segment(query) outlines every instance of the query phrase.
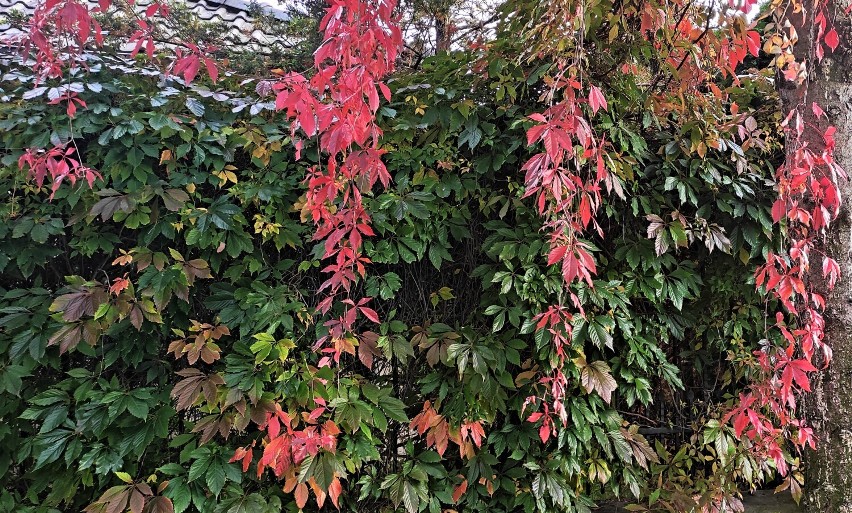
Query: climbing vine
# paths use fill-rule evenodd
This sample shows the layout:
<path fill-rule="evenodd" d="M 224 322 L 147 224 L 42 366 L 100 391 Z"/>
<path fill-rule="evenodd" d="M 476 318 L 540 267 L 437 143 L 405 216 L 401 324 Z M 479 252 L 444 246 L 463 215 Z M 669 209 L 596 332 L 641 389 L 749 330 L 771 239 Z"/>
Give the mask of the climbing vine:
<path fill-rule="evenodd" d="M 672 510 L 736 501 L 738 481 L 757 487 L 776 470 L 798 495 L 797 461 L 783 450 L 787 442 L 803 449 L 816 441 L 795 410 L 812 374 L 832 356 L 822 337 L 824 301 L 812 279 L 811 260 L 818 260 L 829 288 L 840 278 L 837 263 L 819 252 L 820 236 L 840 208 L 835 181 L 844 174 L 833 160 L 834 133 L 818 104 L 807 100 L 779 120 L 786 134 L 786 158 L 774 174 L 777 197 L 770 201 L 758 190 L 778 142 L 762 113 L 754 78 L 740 72 L 764 50 L 782 77 L 806 85 L 808 68 L 794 55 L 795 24 L 774 23 L 762 33 L 740 13 L 715 11 L 689 2 L 507 2 L 495 39 L 428 62 L 425 75 L 394 73 L 402 42 L 391 0 L 333 0 L 320 24 L 324 36 L 309 73 L 273 70 L 248 101 L 221 88 L 215 103 L 201 103 L 193 84 L 240 84 L 215 59 L 213 46 L 177 41 L 170 52 L 159 51 L 157 18 L 169 15 L 168 5 L 154 2 L 136 18 L 132 55 L 142 54 L 179 88 L 156 101 L 168 108 L 139 117 L 94 100 L 92 45 L 105 44 L 98 18 L 113 6 L 106 0 L 93 10 L 77 0 L 51 0 L 38 7 L 18 45 L 34 64 L 14 75 L 23 101 L 47 95 L 46 108 L 61 107 L 65 128 L 47 116 L 48 140 L 20 128 L 21 105 L 11 107 L 9 156 L 30 179 L 26 208 L 48 209 L 65 200 L 89 231 L 112 220 L 140 233 L 136 242 L 111 234 L 90 247 L 71 221 L 8 210 L 10 221 L 39 227 L 33 242 L 59 241 L 72 231 L 75 256 L 107 255 L 104 263 L 75 272 L 49 305 L 50 335 L 27 361 L 10 341 L 5 390 L 16 397 L 50 345 L 62 355 L 88 351 L 128 323 L 137 332 L 168 334 L 168 351 L 181 366 L 161 408 L 159 424 L 142 439 L 168 438 L 170 418 L 181 414 L 180 462 L 159 466 L 147 480 L 125 451 L 118 459 L 138 469 L 132 476 L 118 464 L 92 471 L 105 482 L 112 473 L 121 481 L 92 500 L 87 511 L 199 510 L 254 467 L 258 481 L 269 469 L 295 508 L 351 505 L 353 492 L 384 507 L 437 511 L 447 507 L 587 510 L 594 499 L 630 493 L 648 506 Z M 766 308 L 782 307 L 764 332 L 758 299 L 742 287 L 751 273 L 734 272 L 720 289 L 741 308 L 725 326 L 712 325 L 737 347 L 716 346 L 724 393 L 707 392 L 706 409 L 688 414 L 698 440 L 647 439 L 637 423 L 654 400 L 669 402 L 683 387 L 677 357 L 661 339 L 700 355 L 712 324 L 685 311 L 701 311 L 718 284 L 709 284 L 711 267 L 734 257 L 744 266 L 760 262 L 753 281 L 767 295 Z M 71 410 L 56 416 L 44 407 L 73 401 L 50 387 L 27 400 L 25 419 L 40 421 L 33 472 L 81 456 L 83 436 L 64 426 Z M 156 387 L 133 393 L 116 375 L 96 381 L 111 404 L 110 422 L 148 419 Z M 811 12 L 813 64 L 840 44 L 824 1 Z M 236 114 L 253 102 L 248 119 L 208 114 L 225 105 Z M 41 264 L 18 262 L 13 273 L 28 279 Z M 208 442 L 233 436 L 240 440 L 223 451 Z M 108 147 L 127 133 L 135 137 L 117 153 Z M 278 120 L 258 106 L 271 95 Z M 619 234 L 619 215 L 639 236 Z M 260 510 L 278 505 L 246 493 Z M 34 200 L 49 181 L 48 207 Z M 10 336 L 23 325 L 7 317 L 3 322 Z M 8 299 L 45 293 L 10 289 Z M 112 92 L 137 88 L 112 78 Z M 184 106 L 170 104 L 169 95 L 184 95 Z M 215 275 L 228 285 L 201 285 Z M 666 473 L 665 485 L 646 478 Z M 174 478 L 155 485 L 157 472 Z M 59 452 L 47 436 L 62 437 Z"/>

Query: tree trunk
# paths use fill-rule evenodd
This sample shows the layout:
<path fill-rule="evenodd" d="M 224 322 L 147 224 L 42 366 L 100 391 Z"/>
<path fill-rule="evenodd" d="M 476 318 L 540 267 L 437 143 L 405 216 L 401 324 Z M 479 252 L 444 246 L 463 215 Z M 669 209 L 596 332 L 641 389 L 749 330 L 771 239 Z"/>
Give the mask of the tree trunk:
<path fill-rule="evenodd" d="M 805 505 L 807 513 L 852 513 L 852 180 L 839 180 L 842 205 L 839 217 L 830 226 L 825 242 L 825 252 L 838 262 L 843 276 L 834 291 L 827 291 L 823 283 L 821 268 L 822 258 L 816 254 L 812 255 L 811 279 L 826 299 L 825 324 L 825 342 L 832 348 L 834 356 L 830 366 L 812 380 L 813 393 L 808 395 L 803 402 L 805 416 L 818 438 L 817 450 L 805 454 Z M 848 173 L 852 171 L 852 59 L 850 18 L 843 12 L 850 0 L 834 1 L 832 7 L 836 12 L 835 28 L 839 35 L 840 45 L 834 53 L 827 56 L 820 67 L 814 71 L 812 61 L 807 62 L 812 71 L 811 80 L 806 86 L 796 87 L 779 76 L 778 83 L 785 114 L 795 105 L 801 105 L 808 124 L 824 127 L 830 123 L 837 128 L 834 158 Z M 791 15 L 790 20 L 798 30 L 797 58 L 801 59 L 808 51 L 811 39 L 810 26 L 803 27 L 800 18 Z M 810 147 L 823 148 L 821 135 L 815 129 L 805 137 Z M 826 112 L 828 121 L 816 119 L 810 107 L 816 101 Z M 805 3 L 809 25 L 814 16 Z"/>
<path fill-rule="evenodd" d="M 436 36 L 436 55 L 450 50 L 451 36 L 448 29 L 448 21 L 449 17 L 447 13 L 443 11 L 435 12 L 434 20 L 434 24 Z"/>

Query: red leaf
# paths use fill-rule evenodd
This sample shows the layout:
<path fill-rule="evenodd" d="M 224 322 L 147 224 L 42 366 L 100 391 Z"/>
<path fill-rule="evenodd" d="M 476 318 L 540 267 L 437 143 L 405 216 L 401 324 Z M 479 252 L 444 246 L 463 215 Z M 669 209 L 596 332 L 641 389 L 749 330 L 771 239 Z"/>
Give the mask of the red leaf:
<path fill-rule="evenodd" d="M 771 214 L 772 212 L 772 216 L 773 222 L 777 223 L 781 221 L 785 217 L 786 213 L 786 202 L 782 199 L 777 199 L 773 204 Z"/>
<path fill-rule="evenodd" d="M 391 101 L 391 92 L 389 88 L 382 82 L 381 81 L 378 85 L 383 95 L 387 101 Z"/>
<path fill-rule="evenodd" d="M 543 413 L 539 412 L 537 412 L 530 415 L 527 420 L 529 422 L 534 423 L 541 419 L 543 417 Z"/>
<path fill-rule="evenodd" d="M 567 246 L 557 246 L 552 248 L 548 255 L 548 265 L 552 265 L 562 260 L 567 250 Z"/>
<path fill-rule="evenodd" d="M 539 429 L 539 433 L 542 443 L 546 443 L 550 436 L 551 432 L 549 423 L 545 422 Z"/>
<path fill-rule="evenodd" d="M 747 42 L 749 51 L 753 56 L 757 57 L 759 53 L 760 49 L 760 34 L 756 31 L 752 30 L 747 33 Z"/>
<path fill-rule="evenodd" d="M 205 58 L 204 63 L 208 73 L 213 83 L 217 82 L 218 78 L 218 69 L 214 60 L 210 58 Z"/>
<path fill-rule="evenodd" d="M 587 228 L 592 218 L 591 205 L 587 194 L 582 194 L 581 201 L 579 207 L 579 212 L 580 212 L 582 227 Z"/>
<path fill-rule="evenodd" d="M 369 320 L 375 323 L 379 324 L 380 322 L 378 315 L 373 309 L 365 307 L 360 307 L 361 313 L 365 315 Z"/>
<path fill-rule="evenodd" d="M 734 420 L 734 425 L 735 433 L 738 438 L 740 437 L 747 426 L 749 421 L 748 416 L 743 412 L 739 412 L 736 416 Z"/>
<path fill-rule="evenodd" d="M 836 31 L 833 27 L 824 37 L 824 43 L 834 52 L 839 45 L 839 38 Z"/>
<path fill-rule="evenodd" d="M 191 83 L 195 78 L 200 68 L 200 61 L 197 55 L 190 55 L 182 59 L 184 62 L 182 68 L 181 66 L 183 77 L 187 84 Z"/>
<path fill-rule="evenodd" d="M 336 477 L 331 483 L 328 490 L 328 494 L 332 501 L 336 509 L 340 510 L 339 498 L 342 493 L 342 486 L 340 480 Z"/>
<path fill-rule="evenodd" d="M 608 107 L 606 99 L 604 95 L 600 89 L 596 86 L 591 86 L 589 96 L 589 103 L 595 115 L 601 107 L 606 111 Z"/>
<path fill-rule="evenodd" d="M 826 256 L 823 260 L 822 271 L 823 269 L 823 275 L 828 281 L 828 287 L 833 288 L 836 282 L 840 275 L 840 269 L 838 264 L 835 260 L 831 258 Z"/>

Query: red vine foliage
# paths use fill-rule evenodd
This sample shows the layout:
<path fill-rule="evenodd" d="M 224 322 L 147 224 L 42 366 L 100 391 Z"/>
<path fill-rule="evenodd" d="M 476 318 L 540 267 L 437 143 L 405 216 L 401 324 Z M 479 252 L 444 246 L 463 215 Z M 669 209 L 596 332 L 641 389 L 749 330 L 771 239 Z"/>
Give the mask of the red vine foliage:
<path fill-rule="evenodd" d="M 582 317 L 581 302 L 570 286 L 582 282 L 593 288 L 592 276 L 597 272 L 589 244 L 581 238 L 588 228 L 593 227 L 602 235 L 602 231 L 593 217 L 601 202 L 601 183 L 612 189 L 612 183 L 604 163 L 604 143 L 598 140 L 582 107 L 585 103 L 594 116 L 600 109 L 607 109 L 607 102 L 600 89 L 593 85 L 588 88 L 588 96 L 582 97 L 583 85 L 577 77 L 565 76 L 554 85 L 562 93 L 562 100 L 541 113 L 531 114 L 530 119 L 537 123 L 527 131 L 527 143 L 531 146 L 541 142 L 545 150 L 530 158 L 522 168 L 525 172 L 525 197 L 534 196 L 539 214 L 546 218 L 545 229 L 549 231 L 550 248 L 547 265 L 560 265 L 567 295 Z M 539 379 L 548 399 L 542 406 L 543 412 L 535 412 L 527 418 L 531 422 L 543 421 L 539 431 L 541 440 L 545 443 L 556 429 L 554 418 L 558 418 L 563 426 L 568 424 L 568 415 L 564 403 L 570 382 L 564 371 L 570 355 L 567 349 L 572 337 L 571 323 L 575 315 L 565 305 L 554 305 L 536 317 L 538 330 L 546 329 L 550 336 L 556 359 L 551 374 Z M 527 398 L 527 404 L 534 404 L 538 398 L 534 396 Z"/>
<path fill-rule="evenodd" d="M 315 239 L 325 241 L 325 258 L 331 261 L 323 270 L 331 275 L 319 288 L 329 294 L 318 306 L 319 313 L 328 313 L 339 295 L 348 295 L 354 282 L 365 275 L 365 266 L 370 261 L 362 255 L 362 237 L 374 235 L 369 214 L 364 207 L 362 196 L 379 182 L 386 187 L 391 178 L 381 158 L 385 151 L 379 148 L 381 131 L 375 122 L 375 114 L 379 107 L 380 94 L 389 101 L 391 92 L 381 79 L 393 71 L 398 49 L 401 45 L 401 33 L 393 20 L 394 0 L 363 2 L 350 0 L 333 0 L 321 24 L 325 41 L 315 54 L 316 74 L 309 78 L 297 73 L 286 74 L 273 86 L 276 93 L 276 107 L 284 112 L 291 122 L 291 134 L 295 141 L 299 128 L 306 137 L 318 137 L 320 150 L 326 154 L 325 162 L 308 170 L 306 206 L 316 227 Z M 325 323 L 330 333 L 316 342 L 315 349 L 330 354 L 320 362 L 320 366 L 339 361 L 342 349 L 339 341 L 353 331 L 359 313 L 374 323 L 379 321 L 376 311 L 366 306 L 371 298 L 362 298 L 356 302 L 346 297 L 343 314 Z M 297 155 L 302 144 L 297 141 Z"/>
<path fill-rule="evenodd" d="M 833 159 L 835 127 L 829 126 L 820 105 L 812 102 L 786 113 L 787 161 L 777 170 L 777 198 L 772 210 L 774 223 L 785 223 L 788 246 L 785 254 L 770 254 L 767 263 L 756 270 L 756 285 L 783 306 L 774 325 L 785 345 L 767 345 L 755 354 L 766 378 L 753 384 L 722 420 L 732 423 L 736 436 L 750 439 L 755 457 L 772 460 L 782 477 L 791 474 L 782 447 L 789 440 L 800 450 L 815 444 L 813 433 L 796 414 L 796 398 L 810 389 L 809 375 L 817 371 L 817 360 L 828 366 L 832 352 L 823 340 L 825 300 L 808 278 L 811 259 L 822 258 L 821 271 L 827 287 L 832 288 L 839 278 L 839 264 L 817 249 L 825 230 L 839 211 L 840 201 L 836 183 L 846 175 Z M 524 164 L 526 196 L 534 196 L 539 213 L 545 218 L 550 240 L 548 264 L 561 266 L 567 300 L 539 314 L 536 329 L 548 332 L 555 356 L 550 372 L 539 379 L 541 394 L 526 399 L 537 411 L 528 417 L 529 422 L 541 422 L 539 437 L 546 442 L 557 427 L 556 419 L 564 426 L 569 420 L 563 401 L 570 382 L 565 372 L 574 317 L 585 315 L 572 287 L 581 283 L 592 288 L 596 267 L 589 245 L 582 239 L 591 227 L 603 236 L 594 216 L 601 199 L 602 184 L 608 192 L 618 192 L 604 165 L 607 145 L 596 133 L 587 116 L 607 108 L 606 98 L 597 86 L 582 84 L 582 45 L 578 45 L 572 60 L 562 60 L 562 74 L 544 98 L 552 101 L 548 110 L 528 116 L 535 124 L 526 132 L 529 146 L 541 144 L 544 148 Z M 699 109 L 711 101 L 726 102 L 728 97 L 712 81 L 716 72 L 737 81 L 735 69 L 750 55 L 757 57 L 761 49 L 761 37 L 752 24 L 732 23 L 712 32 L 686 15 L 677 20 L 647 4 L 643 8 L 641 34 L 648 38 L 662 28 L 676 38 L 664 60 L 675 72 L 667 89 L 654 98 L 656 114 L 675 113 L 686 108 Z M 837 33 L 830 25 L 826 0 L 820 0 L 806 18 L 814 27 L 813 54 L 817 63 L 839 44 Z M 777 53 L 767 36 L 765 51 L 776 53 L 774 64 L 784 78 L 801 84 L 807 79 L 806 64 L 792 57 L 795 30 L 787 23 L 786 45 Z M 595 379 L 585 380 L 586 359 L 575 359 L 588 392 L 595 390 L 608 402 L 616 382 L 607 380 L 609 368 L 597 367 Z M 737 134 L 743 141 L 751 131 L 734 103 L 730 113 L 741 122 L 713 127 L 720 133 Z M 560 13 L 570 20 L 582 20 L 582 6 L 572 13 Z M 808 108 L 820 122 L 810 127 L 803 110 Z M 807 132 L 819 133 L 819 144 L 808 143 Z M 755 2 L 733 6 L 749 13 Z M 623 65 L 622 73 L 636 72 L 630 64 Z M 658 50 L 664 50 L 662 41 L 654 43 Z M 788 486 L 797 486 L 789 475 Z"/>
<path fill-rule="evenodd" d="M 316 309 L 325 316 L 336 304 L 343 313 L 325 322 L 329 334 L 318 340 L 313 348 L 323 354 L 320 367 L 339 362 L 342 353 L 355 349 L 344 341 L 354 333 L 359 315 L 372 322 L 379 322 L 378 314 L 368 304 L 372 298 L 349 298 L 353 283 L 365 276 L 368 259 L 362 255 L 363 238 L 374 235 L 362 197 L 379 183 L 386 188 L 391 178 L 381 158 L 385 151 L 380 148 L 381 131 L 374 121 L 382 97 L 389 101 L 391 92 L 382 79 L 393 70 L 402 37 L 393 15 L 396 0 L 331 0 L 320 26 L 325 41 L 315 54 L 315 68 L 312 76 L 296 73 L 282 74 L 274 84 L 276 107 L 287 116 L 299 159 L 302 144 L 298 137 L 316 138 L 325 160 L 308 170 L 306 205 L 316 229 L 314 240 L 324 241 L 328 278 L 319 289 L 328 293 Z M 269 468 L 277 477 L 285 479 L 285 491 L 294 493 L 299 508 L 307 504 L 309 484 L 320 508 L 328 496 L 336 507 L 343 487 L 336 472 L 329 483 L 297 483 L 294 469 L 308 457 L 316 457 L 323 451 L 334 453 L 339 430 L 333 422 L 319 420 L 326 411 L 323 399 L 315 398 L 318 407 L 309 413 L 288 413 L 277 404 L 258 426 L 266 433 L 266 443 L 258 467 L 258 474 Z M 92 11 L 79 0 L 48 0 L 36 9 L 27 33 L 18 43 L 24 55 L 34 57 L 34 69 L 42 79 L 62 77 L 66 70 L 86 65 L 82 57 L 88 44 L 103 44 L 100 27 L 92 14 L 109 10 L 112 1 L 104 0 Z M 62 181 L 84 178 L 91 187 L 98 174 L 74 159 L 74 148 L 62 145 L 46 150 L 31 148 L 21 158 L 19 164 L 40 185 L 49 178 L 55 193 Z M 190 84 L 204 68 L 212 81 L 219 79 L 219 69 L 209 54 L 215 49 L 179 42 L 168 70 Z M 150 58 L 154 57 L 155 15 L 168 16 L 167 6 L 155 2 L 137 21 L 137 29 L 130 37 L 133 56 L 143 51 Z M 233 457 L 247 469 L 253 456 L 251 447 L 239 449 Z M 85 104 L 71 95 L 59 99 L 67 102 L 69 116 Z M 463 426 L 464 439 L 471 432 L 478 445 L 481 441 L 481 427 Z"/>
<path fill-rule="evenodd" d="M 381 158 L 385 151 L 380 148 L 381 131 L 374 121 L 381 97 L 390 100 L 390 91 L 382 79 L 393 71 L 402 38 L 393 16 L 395 0 L 331 0 L 320 26 L 325 41 L 315 54 L 315 72 L 311 77 L 295 72 L 282 75 L 273 86 L 276 96 L 276 108 L 284 112 L 289 121 L 299 157 L 302 145 L 297 137 L 317 138 L 326 161 L 309 169 L 306 206 L 316 227 L 315 239 L 325 242 L 324 258 L 331 262 L 323 269 L 331 275 L 319 288 L 329 294 L 317 307 L 321 314 L 327 314 L 341 295 L 348 295 L 354 282 L 364 277 L 369 260 L 362 255 L 362 238 L 374 235 L 362 196 L 379 182 L 386 187 L 391 178 Z M 88 44 L 103 44 L 102 30 L 92 14 L 108 11 L 111 0 L 101 0 L 99 6 L 92 10 L 79 0 L 49 0 L 37 7 L 28 27 L 28 33 L 18 41 L 22 54 L 34 57 L 34 69 L 42 79 L 63 77 L 64 71 L 86 65 L 81 58 Z M 48 175 L 56 188 L 66 178 L 85 177 L 91 186 L 97 174 L 70 157 L 75 151 L 62 145 L 48 151 L 32 148 L 21 158 L 20 167 L 29 171 L 40 186 Z M 378 322 L 377 313 L 366 305 L 371 298 L 362 298 L 356 303 L 348 299 L 340 316 L 326 323 L 330 334 L 317 342 L 316 349 L 330 354 L 320 364 L 327 365 L 340 359 L 339 339 L 353 331 L 359 313 L 372 322 Z M 203 67 L 215 83 L 220 72 L 210 54 L 214 49 L 180 41 L 169 70 L 189 83 L 193 81 Z M 130 37 L 134 56 L 142 50 L 151 58 L 154 54 L 155 15 L 168 16 L 167 6 L 155 2 L 136 21 L 138 28 Z M 69 116 L 85 104 L 71 93 L 56 100 L 66 102 Z"/>
<path fill-rule="evenodd" d="M 766 378 L 741 395 L 739 404 L 725 418 L 733 423 L 735 433 L 752 441 L 758 454 L 773 460 L 780 474 L 787 476 L 790 470 L 782 450 L 785 439 L 801 452 L 818 441 L 797 410 L 797 398 L 811 390 L 810 375 L 831 362 L 833 352 L 824 339 L 825 292 L 833 288 L 840 277 L 840 268 L 836 261 L 820 249 L 827 229 L 840 210 L 840 197 L 837 182 L 846 178 L 844 170 L 834 160 L 835 132 L 821 106 L 815 101 L 807 101 L 808 69 L 816 68 L 828 52 L 833 52 L 839 44 L 837 32 L 831 25 L 829 1 L 819 0 L 804 18 L 808 25 L 797 30 L 810 30 L 814 37 L 806 39 L 808 47 L 803 49 L 811 60 L 796 59 L 793 49 L 797 39 L 795 25 L 789 24 L 780 30 L 783 42 L 774 62 L 784 79 L 794 83 L 804 96 L 786 115 L 782 124 L 786 137 L 786 159 L 776 172 L 778 196 L 772 207 L 773 222 L 785 224 L 788 241 L 786 253 L 770 253 L 766 263 L 755 271 L 756 285 L 781 304 L 784 310 L 777 312 L 774 327 L 783 342 L 777 346 L 768 346 L 755 354 Z M 790 475 L 784 485 L 798 495 L 799 485 Z"/>
<path fill-rule="evenodd" d="M 314 239 L 323 242 L 328 278 L 319 289 L 327 294 L 316 309 L 325 316 L 337 305 L 342 313 L 324 322 L 329 333 L 317 341 L 314 348 L 323 354 L 320 367 L 339 362 L 343 352 L 355 352 L 351 344 L 342 342 L 354 333 L 359 316 L 378 323 L 378 314 L 368 306 L 371 298 L 351 298 L 354 283 L 364 277 L 369 260 L 362 253 L 363 238 L 374 235 L 363 197 L 378 184 L 387 187 L 391 177 L 382 161 L 381 132 L 374 119 L 382 98 L 391 99 L 384 77 L 393 71 L 402 37 L 393 17 L 395 0 L 332 0 L 321 25 L 325 41 L 315 55 L 314 74 L 284 73 L 275 82 L 276 106 L 289 120 L 298 155 L 302 146 L 297 137 L 317 138 L 324 159 L 308 172 L 306 207 L 316 228 Z M 772 459 L 782 475 L 789 470 L 780 444 L 791 439 L 800 449 L 815 442 L 812 433 L 795 414 L 797 397 L 810 389 L 809 375 L 831 360 L 831 352 L 823 339 L 825 301 L 809 279 L 811 260 L 819 257 L 819 237 L 838 212 L 840 203 L 836 182 L 844 173 L 833 160 L 834 128 L 823 122 L 824 113 L 818 104 L 800 105 L 787 114 L 784 124 L 788 139 L 787 161 L 777 170 L 778 198 L 772 210 L 775 223 L 785 222 L 790 244 L 785 254 L 772 254 L 756 274 L 756 283 L 783 306 L 774 323 L 785 346 L 768 345 L 756 354 L 767 379 L 752 385 L 726 417 L 738 435 L 750 439 L 757 455 Z M 571 381 L 564 371 L 570 362 L 571 320 L 584 314 L 573 285 L 593 287 L 596 268 L 591 246 L 583 237 L 592 230 L 604 236 L 595 218 L 604 191 L 620 193 L 606 166 L 607 142 L 595 132 L 591 119 L 609 106 L 602 90 L 583 77 L 583 46 L 580 42 L 569 57 L 557 59 L 560 72 L 542 98 L 550 107 L 529 117 L 534 124 L 527 132 L 527 143 L 544 147 L 524 164 L 526 197 L 533 197 L 550 242 L 548 265 L 559 265 L 565 284 L 563 300 L 538 315 L 536 328 L 548 332 L 555 356 L 550 372 L 539 379 L 541 394 L 527 399 L 536 410 L 527 420 L 541 423 L 539 437 L 546 442 L 557 428 L 556 419 L 564 426 L 569 421 L 564 402 Z M 671 16 L 676 9 L 688 10 L 687 2 L 675 2 L 668 14 L 648 2 L 642 5 L 640 34 L 650 40 L 663 28 L 675 40 L 653 42 L 672 71 L 671 79 L 653 99 L 657 113 L 674 113 L 728 100 L 712 79 L 717 72 L 736 81 L 735 69 L 750 55 L 759 55 L 761 38 L 751 25 L 733 23 L 712 31 L 689 16 Z M 316 482 L 296 483 L 295 468 L 307 458 L 334 451 L 339 430 L 331 421 L 320 422 L 326 406 L 318 397 L 315 411 L 293 414 L 276 405 L 260 425 L 267 438 L 257 472 L 268 468 L 285 480 L 301 508 L 307 501 L 309 484 L 320 506 L 328 495 L 336 506 L 341 487 L 338 474 L 325 487 Z M 109 10 L 112 1 L 102 0 L 93 12 L 79 0 L 48 0 L 37 8 L 19 45 L 41 79 L 60 78 L 67 69 L 86 65 L 82 57 L 87 45 L 103 43 L 101 28 L 91 14 Z M 91 187 L 98 175 L 75 158 L 75 148 L 62 145 L 49 149 L 29 149 L 18 162 L 40 186 L 49 179 L 54 193 L 64 180 L 85 179 Z M 443 453 L 452 440 L 468 458 L 485 434 L 479 422 L 466 422 L 456 430 L 428 403 L 410 425 Z M 169 71 L 191 83 L 203 68 L 214 82 L 220 73 L 207 48 L 180 42 Z M 839 45 L 837 33 L 831 26 L 826 0 L 817 1 L 808 19 L 817 34 L 812 43 L 816 62 Z M 584 387 L 609 401 L 615 384 L 605 364 L 576 358 L 571 362 L 580 368 Z M 155 54 L 153 17 L 169 14 L 163 4 L 151 4 L 130 39 L 135 53 Z M 793 34 L 775 60 L 785 79 L 801 83 L 807 79 L 806 67 L 792 56 Z M 829 288 L 839 279 L 839 266 L 830 257 L 822 255 L 821 270 Z M 559 19 L 567 26 L 581 24 L 586 13 L 581 2 Z M 736 124 L 721 123 L 712 129 L 746 138 L 745 115 Z M 71 93 L 62 97 L 70 117 L 85 105 Z M 253 457 L 253 447 L 239 449 L 234 456 L 247 469 Z M 822 144 L 812 145 L 804 135 L 816 129 Z M 804 109 L 810 109 L 819 123 L 808 127 Z M 748 0 L 739 8 L 748 12 L 754 4 Z M 621 72 L 635 72 L 628 63 Z"/>

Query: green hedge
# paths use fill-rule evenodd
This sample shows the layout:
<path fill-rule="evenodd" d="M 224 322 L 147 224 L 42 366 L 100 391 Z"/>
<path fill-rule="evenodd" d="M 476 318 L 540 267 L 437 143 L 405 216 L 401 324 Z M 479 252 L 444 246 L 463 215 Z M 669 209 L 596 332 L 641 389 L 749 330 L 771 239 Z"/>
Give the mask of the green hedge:
<path fill-rule="evenodd" d="M 522 200 L 525 116 L 538 108 L 534 93 L 546 68 L 528 71 L 498 59 L 488 80 L 466 73 L 469 55 L 430 58 L 422 71 L 393 80 L 395 102 L 380 110 L 393 185 L 366 199 L 378 235 L 365 243 L 372 265 L 356 293 L 372 296 L 383 323 L 348 347 L 338 369 L 318 368 L 312 343 L 324 334 L 323 320 L 311 316 L 322 267 L 310 226 L 300 220 L 305 169 L 317 157 L 311 146 L 295 161 L 288 133 L 263 102 L 179 84 L 107 63 L 80 80 L 87 107 L 70 123 L 62 106 L 43 101 L 57 84 L 46 84 L 38 96 L 26 71 L 6 65 L 0 118 L 3 153 L 0 179 L 8 194 L 0 210 L 0 511 L 79 511 L 114 486 L 170 497 L 176 512 L 295 512 L 295 502 L 270 473 L 257 477 L 254 468 L 262 446 L 257 424 L 277 401 L 286 412 L 311 411 L 316 395 L 328 401 L 328 418 L 341 428 L 337 449 L 303 463 L 300 479 L 345 475 L 342 511 L 584 511 L 596 499 L 618 496 L 676 500 L 681 490 L 721 488 L 739 479 L 757 483 L 767 471 L 750 462 L 729 432 L 710 419 L 744 382 L 755 341 L 762 338 L 763 307 L 750 282 L 752 269 L 771 244 L 772 162 L 780 148 L 749 149 L 749 165 L 737 166 L 737 147 L 700 156 L 690 153 L 689 134 L 670 133 L 637 110 L 630 76 L 612 82 L 610 109 L 600 125 L 618 158 L 607 163 L 619 180 L 598 215 L 605 238 L 591 240 L 599 271 L 594 288 L 576 288 L 587 316 L 574 325 L 568 424 L 544 445 L 523 404 L 528 396 L 542 393 L 536 379 L 555 361 L 546 333 L 534 333 L 533 316 L 561 298 L 560 271 L 546 266 L 547 243 L 532 204 Z M 63 186 L 52 201 L 16 168 L 22 150 L 69 140 L 104 177 L 94 188 Z M 481 446 L 460 447 L 450 440 L 443 457 L 409 426 L 428 400 L 454 429 L 479 420 L 486 434 Z M 582 385 L 583 362 L 613 377 L 617 386 L 611 405 Z M 236 449 L 255 443 L 255 459 L 247 473 L 230 461 Z M 747 82 L 739 102 L 764 101 L 765 87 Z M 121 511 L 106 499 L 90 510 Z M 470 484 L 457 503 L 452 496 L 464 480 Z M 167 505 L 159 499 L 147 502 L 150 512 Z M 648 239 L 654 214 L 661 219 Z"/>

